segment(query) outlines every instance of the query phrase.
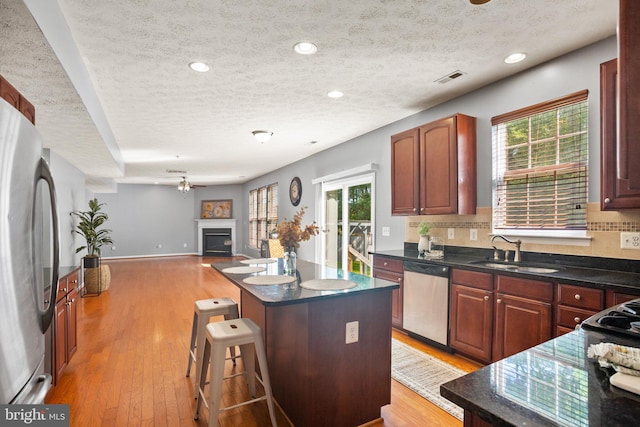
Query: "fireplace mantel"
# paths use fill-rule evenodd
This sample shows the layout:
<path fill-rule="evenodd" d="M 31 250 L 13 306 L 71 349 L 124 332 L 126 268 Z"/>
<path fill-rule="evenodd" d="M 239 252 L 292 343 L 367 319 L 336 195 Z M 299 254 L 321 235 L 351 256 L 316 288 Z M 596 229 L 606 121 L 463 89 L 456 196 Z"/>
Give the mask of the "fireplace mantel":
<path fill-rule="evenodd" d="M 198 250 L 197 254 L 202 254 L 203 245 L 203 241 L 202 237 L 203 229 L 210 228 L 230 228 L 232 233 L 232 254 L 235 255 L 236 253 L 236 242 L 237 238 L 236 229 L 236 219 L 197 219 L 197 228 Z"/>

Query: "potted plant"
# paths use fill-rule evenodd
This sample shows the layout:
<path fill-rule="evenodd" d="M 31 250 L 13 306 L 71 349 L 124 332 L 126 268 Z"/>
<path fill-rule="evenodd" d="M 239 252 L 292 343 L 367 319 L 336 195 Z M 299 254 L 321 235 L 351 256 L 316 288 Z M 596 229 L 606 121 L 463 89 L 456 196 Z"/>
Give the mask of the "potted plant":
<path fill-rule="evenodd" d="M 420 237 L 418 244 L 418 249 L 419 253 L 423 253 L 429 249 L 429 238 L 428 233 L 432 227 L 432 223 L 422 222 L 418 224 L 418 233 Z"/>
<path fill-rule="evenodd" d="M 80 221 L 74 231 L 85 239 L 85 245 L 77 248 L 76 253 L 86 250 L 87 254 L 83 258 L 83 264 L 86 269 L 96 269 L 99 265 L 99 259 L 101 255 L 101 248 L 103 245 L 112 244 L 113 242 L 110 236 L 111 229 L 101 228 L 108 219 L 108 215 L 100 210 L 105 205 L 94 198 L 88 202 L 89 207 L 89 211 L 75 211 L 71 214 L 78 217 Z M 90 287 L 90 277 L 85 274 L 85 280 L 87 287 Z M 103 290 L 108 287 L 108 281 L 100 286 Z M 101 271 L 101 277 L 110 275 Z M 107 270 L 108 266 L 102 266 L 101 270 Z M 97 276 L 95 287 L 97 290 Z"/>

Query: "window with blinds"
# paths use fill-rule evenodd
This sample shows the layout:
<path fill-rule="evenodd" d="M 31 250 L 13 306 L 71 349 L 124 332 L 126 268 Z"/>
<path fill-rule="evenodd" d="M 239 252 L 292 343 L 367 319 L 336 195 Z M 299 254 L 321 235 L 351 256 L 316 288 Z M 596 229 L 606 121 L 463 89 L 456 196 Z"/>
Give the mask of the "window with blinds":
<path fill-rule="evenodd" d="M 261 239 L 267 239 L 269 234 L 276 226 L 278 222 L 278 184 L 276 183 L 250 191 L 249 198 L 249 222 L 250 226 L 249 235 L 249 246 L 256 248 L 260 248 Z"/>
<path fill-rule="evenodd" d="M 493 166 L 493 226 L 494 230 L 586 230 L 587 174 L 588 152 L 588 91 L 584 90 L 556 100 L 550 101 L 492 118 Z"/>

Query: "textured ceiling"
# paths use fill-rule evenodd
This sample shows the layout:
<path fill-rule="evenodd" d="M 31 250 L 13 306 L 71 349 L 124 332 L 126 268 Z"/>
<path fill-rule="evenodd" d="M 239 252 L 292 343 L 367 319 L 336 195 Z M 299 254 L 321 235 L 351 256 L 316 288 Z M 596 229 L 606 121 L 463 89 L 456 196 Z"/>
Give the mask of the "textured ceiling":
<path fill-rule="evenodd" d="M 42 28 L 42 33 L 21 0 L 0 0 L 0 74 L 4 75 L 36 105 L 37 121 L 46 145 L 84 172 L 93 191 L 104 191 L 103 182 L 178 184 L 166 169 L 188 170 L 188 179 L 195 184 L 240 183 L 500 79 L 615 34 L 618 6 L 615 0 L 494 0 L 482 6 L 472 6 L 468 0 L 252 0 L 59 0 L 60 17 L 50 11 L 52 0 L 25 0 Z M 302 40 L 316 43 L 318 54 L 306 57 L 293 53 L 293 44 Z M 516 50 L 529 54 L 523 63 L 507 66 L 502 59 Z M 263 128 L 275 133 L 264 146 L 256 142 L 250 131 Z M 208 73 L 195 73 L 186 66 L 191 61 L 204 61 L 212 67 Z M 434 81 L 458 69 L 466 74 L 444 85 Z M 330 99 L 325 95 L 334 88 L 345 93 L 342 99 Z M 53 40 L 67 30 L 68 40 Z M 75 79 L 86 74 L 89 84 Z M 88 102 L 94 96 L 99 107 Z M 76 46 L 68 51 L 69 40 Z"/>

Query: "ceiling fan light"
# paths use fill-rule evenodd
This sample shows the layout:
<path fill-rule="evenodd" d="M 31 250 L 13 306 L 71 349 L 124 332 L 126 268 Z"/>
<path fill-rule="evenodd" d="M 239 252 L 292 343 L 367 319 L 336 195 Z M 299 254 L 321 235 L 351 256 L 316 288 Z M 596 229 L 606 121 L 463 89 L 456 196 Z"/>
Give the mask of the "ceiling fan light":
<path fill-rule="evenodd" d="M 256 140 L 262 144 L 270 140 L 270 139 L 273 134 L 274 133 L 269 131 L 263 130 L 254 130 L 256 131 L 252 131 L 252 133 L 256 139 Z"/>
<path fill-rule="evenodd" d="M 178 185 L 178 190 L 183 193 L 188 193 L 191 187 L 190 183 L 184 178 L 183 179 Z"/>

